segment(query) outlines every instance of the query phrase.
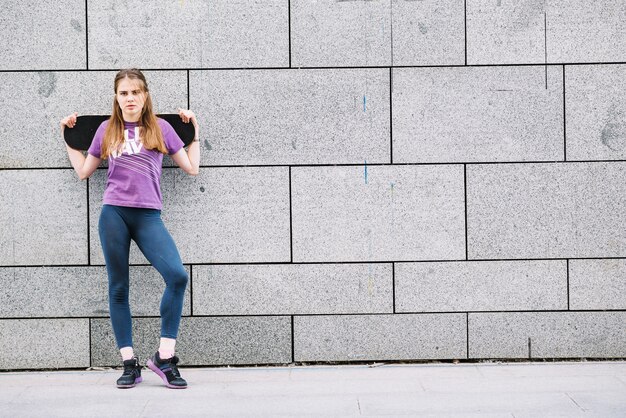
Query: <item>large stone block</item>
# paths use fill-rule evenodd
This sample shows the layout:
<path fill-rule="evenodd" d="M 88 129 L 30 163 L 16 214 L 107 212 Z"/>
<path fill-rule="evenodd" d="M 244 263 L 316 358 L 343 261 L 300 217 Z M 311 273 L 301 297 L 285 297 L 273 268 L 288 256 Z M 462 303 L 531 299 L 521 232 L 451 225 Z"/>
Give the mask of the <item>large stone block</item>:
<path fill-rule="evenodd" d="M 0 319 L 0 350 L 5 353 L 11 353 L 0 356 L 0 369 L 70 368 L 89 367 L 90 355 L 90 336 L 88 319 Z"/>
<path fill-rule="evenodd" d="M 626 256 L 626 182 L 626 163 L 564 163 L 546 164 L 468 165 L 467 170 L 467 214 L 468 254 L 470 259 L 553 258 L 620 257 Z"/>
<path fill-rule="evenodd" d="M 210 2 L 190 1 L 170 1 L 114 0 L 107 2 L 91 2 L 88 7 L 89 25 L 89 68 L 116 68 L 134 66 L 149 68 L 265 67 L 286 67 L 289 63 L 289 31 L 288 2 L 277 0 L 264 1 L 222 0 Z"/>
<path fill-rule="evenodd" d="M 0 265 L 33 265 L 86 264 L 88 260 L 87 223 L 87 200 L 86 185 L 77 180 L 72 170 L 0 170 Z"/>
<path fill-rule="evenodd" d="M 626 356 L 626 333 L 624 333 L 624 324 L 626 320 L 626 312 L 520 312 L 516 313 L 469 313 L 469 358 L 566 358 L 581 357 L 604 358 L 621 358 Z"/>
<path fill-rule="evenodd" d="M 111 114 L 114 93 L 113 87 L 115 72 L 45 72 L 23 73 L 0 73 L 0 113 L 11 116 L 10 123 L 4 123 L 0 128 L 0 168 L 55 167 L 71 167 L 64 142 L 62 138 L 59 123 L 61 119 L 75 111 L 80 115 L 95 114 Z M 156 72 L 145 71 L 156 112 L 176 113 L 176 107 L 187 107 L 187 85 L 186 72 L 180 71 Z"/>
<path fill-rule="evenodd" d="M 164 169 L 161 184 L 163 195 L 163 220 L 175 241 L 184 263 L 290 262 L 289 201 L 289 176 L 287 167 L 244 167 L 239 168 L 203 168 L 197 177 L 189 176 L 179 169 Z M 98 235 L 98 222 L 101 210 L 106 174 L 104 170 L 99 170 L 90 181 L 90 231 L 92 264 L 105 264 Z M 133 243 L 131 247 L 130 263 L 144 264 L 148 262 Z"/>
<path fill-rule="evenodd" d="M 272 363 L 291 363 L 291 319 L 287 317 L 274 316 L 272 317 L 183 317 L 181 323 L 176 348 L 177 352 L 181 359 L 181 365 L 273 364 Z M 122 364 L 119 353 L 116 347 L 110 321 L 103 319 L 91 319 L 92 333 L 92 366 L 109 366 Z M 160 320 L 155 318 L 140 318 L 133 321 L 133 341 L 135 353 L 143 359 L 151 357 L 158 348 L 160 332 Z"/>
<path fill-rule="evenodd" d="M 393 313 L 392 273 L 391 264 L 291 264 L 289 265 L 221 265 L 193 266 L 194 302 L 194 315 L 257 315 L 366 313 Z"/>
<path fill-rule="evenodd" d="M 569 260 L 570 308 L 574 310 L 587 310 L 626 309 L 626 260 L 622 259 L 590 260 Z"/>
<path fill-rule="evenodd" d="M 292 67 L 386 66 L 391 65 L 391 4 L 386 1 L 339 1 L 325 0 L 313 2 L 305 0 L 291 0 L 291 47 Z"/>
<path fill-rule="evenodd" d="M 463 65 L 465 61 L 465 42 L 464 37 L 465 23 L 464 0 L 454 0 L 398 1 L 392 0 L 392 65 Z"/>
<path fill-rule="evenodd" d="M 86 47 L 86 29 L 85 10 L 86 2 L 82 0 L 42 0 L 38 1 L 24 1 L 6 2 L 0 10 L 0 70 L 39 70 L 62 69 L 86 69 L 87 62 Z M 33 104 L 32 100 L 28 100 L 29 104 Z"/>
<path fill-rule="evenodd" d="M 487 0 L 467 0 L 467 48 L 468 64 L 506 64 L 602 62 L 623 62 L 626 56 L 626 32 L 623 28 L 623 23 L 626 19 L 626 4 L 621 0 L 611 0 L 600 2 L 590 2 L 582 0 L 525 0 L 517 2 L 510 2 Z"/>
<path fill-rule="evenodd" d="M 567 66 L 565 74 L 567 160 L 626 160 L 626 96 L 622 93 L 626 87 L 626 65 L 587 65 L 583 66 Z"/>
<path fill-rule="evenodd" d="M 516 2 L 485 0 L 466 0 L 467 50 L 467 64 L 507 64 L 522 63 L 529 64 L 545 62 L 545 45 L 544 14 L 546 6 L 545 0 L 523 0 Z"/>
<path fill-rule="evenodd" d="M 6 318 L 17 317 L 100 317 L 109 315 L 108 296 L 108 281 L 105 267 L 39 267 L 35 268 L 0 268 L 0 283 L 4 283 L 0 294 L 6 295 L 5 302 L 0 305 L 0 317 Z M 130 307 L 134 316 L 158 316 L 160 303 L 165 286 L 164 280 L 154 268 L 146 266 L 135 266 L 130 269 Z M 186 292 L 183 308 L 183 315 L 190 315 L 189 285 Z"/>
<path fill-rule="evenodd" d="M 206 115 L 206 124 L 202 126 L 203 138 L 203 164 L 220 165 L 233 165 L 251 164 L 260 165 L 333 163 L 390 162 L 389 69 L 337 69 L 333 70 L 289 70 L 191 71 L 190 76 L 190 104 L 199 116 Z"/>
<path fill-rule="evenodd" d="M 330 1 L 314 2 L 299 0 L 291 2 L 291 13 L 292 67 L 317 67 L 413 65 L 464 65 L 464 4 L 462 0 L 406 2 L 402 1 Z"/>
<path fill-rule="evenodd" d="M 352 361 L 430 359 L 452 359 L 465 358 L 467 350 L 466 339 L 466 314 L 428 314 L 404 315 L 360 315 L 338 316 L 294 316 L 294 361 Z"/>
<path fill-rule="evenodd" d="M 465 311 L 528 310 L 544 310 L 567 309 L 567 269 L 565 260 L 553 261 L 512 261 L 425 263 L 395 263 L 395 278 L 396 312 L 440 312 Z"/>
<path fill-rule="evenodd" d="M 400 261 L 465 259 L 465 231 L 463 167 L 459 165 L 399 166 L 365 166 L 344 167 L 297 167 L 292 169 L 293 261 Z"/>
<path fill-rule="evenodd" d="M 548 62 L 626 62 L 626 31 L 623 26 L 626 19 L 626 3 L 622 0 L 606 0 L 599 2 L 591 2 L 584 0 L 550 0 L 546 11 L 547 29 L 547 52 Z"/>
<path fill-rule="evenodd" d="M 561 66 L 547 68 L 547 86 L 545 68 L 536 66 L 519 67 L 427 68 L 402 68 L 393 70 L 393 162 L 542 161 L 563 160 L 563 91 Z"/>

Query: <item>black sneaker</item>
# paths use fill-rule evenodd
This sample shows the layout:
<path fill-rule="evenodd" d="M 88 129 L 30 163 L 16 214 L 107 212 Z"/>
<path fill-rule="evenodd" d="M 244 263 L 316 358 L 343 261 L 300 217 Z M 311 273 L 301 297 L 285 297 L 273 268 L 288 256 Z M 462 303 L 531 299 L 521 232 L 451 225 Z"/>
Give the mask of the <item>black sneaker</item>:
<path fill-rule="evenodd" d="M 131 388 L 142 381 L 141 372 L 142 365 L 140 365 L 137 357 L 132 358 L 134 359 L 124 361 L 124 371 L 121 377 L 117 381 L 117 388 Z"/>
<path fill-rule="evenodd" d="M 179 358 L 175 356 L 168 359 L 161 359 L 157 350 L 153 358 L 147 361 L 147 366 L 154 372 L 159 375 L 168 388 L 177 389 L 183 389 L 187 387 L 187 382 L 181 377 L 176 364 L 179 362 Z"/>

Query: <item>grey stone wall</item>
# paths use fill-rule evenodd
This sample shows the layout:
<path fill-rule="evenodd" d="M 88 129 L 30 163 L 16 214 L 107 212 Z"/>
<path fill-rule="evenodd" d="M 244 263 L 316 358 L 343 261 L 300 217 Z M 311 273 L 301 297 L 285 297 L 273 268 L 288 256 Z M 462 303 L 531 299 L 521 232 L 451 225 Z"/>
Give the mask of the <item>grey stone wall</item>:
<path fill-rule="evenodd" d="M 159 113 L 190 106 L 202 124 L 201 174 L 190 178 L 166 160 L 162 183 L 165 221 L 175 239 L 191 279 L 185 301 L 178 351 L 185 365 L 278 364 L 297 362 L 520 358 L 626 358 L 626 3 L 622 0 L 591 2 L 580 0 L 426 0 L 422 1 L 196 0 L 28 0 L 0 7 L 0 348 L 0 369 L 77 368 L 119 364 L 108 316 L 106 273 L 96 229 L 106 174 L 104 166 L 88 181 L 80 182 L 70 166 L 57 124 L 68 113 L 99 114 L 111 112 L 113 74 L 121 67 L 144 68 Z M 162 281 L 135 246 L 131 251 L 131 299 L 137 352 L 143 359 L 157 349 Z"/>

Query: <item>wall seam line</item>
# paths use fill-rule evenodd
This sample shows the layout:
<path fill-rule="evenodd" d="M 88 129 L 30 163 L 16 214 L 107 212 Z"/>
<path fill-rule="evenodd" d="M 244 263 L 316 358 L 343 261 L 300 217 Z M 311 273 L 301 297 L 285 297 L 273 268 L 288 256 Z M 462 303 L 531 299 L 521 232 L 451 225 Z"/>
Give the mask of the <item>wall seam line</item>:
<path fill-rule="evenodd" d="M 393 69 L 391 66 L 389 69 L 389 125 L 390 147 L 390 164 L 393 164 Z"/>
<path fill-rule="evenodd" d="M 92 319 L 88 317 L 88 321 L 89 341 L 89 365 L 90 367 L 94 367 L 93 361 L 92 342 Z"/>
<path fill-rule="evenodd" d="M 466 349 L 467 351 L 466 354 L 468 360 L 470 357 L 470 353 L 469 334 L 469 312 L 466 312 Z"/>
<path fill-rule="evenodd" d="M 598 62 L 554 62 L 550 63 L 540 62 L 501 63 L 485 64 L 470 64 L 466 65 L 460 64 L 438 65 L 394 65 L 393 68 L 413 68 L 417 69 L 428 68 L 460 68 L 471 67 L 475 68 L 504 67 L 524 67 L 533 66 L 535 67 L 573 65 L 580 66 L 592 66 L 605 65 L 609 66 L 626 64 L 626 61 L 600 61 Z M 288 70 L 293 69 L 292 67 L 274 67 L 200 67 L 142 68 L 142 71 L 161 71 L 165 72 L 178 71 L 247 71 L 270 70 Z M 47 68 L 45 69 L 0 69 L 0 73 L 27 73 L 50 72 L 106 72 L 119 71 L 119 68 L 96 68 L 87 70 L 83 68 Z M 298 67 L 298 69 L 309 70 L 339 70 L 362 69 L 378 69 L 389 68 L 389 65 L 355 66 L 349 66 L 326 66 L 320 67 L 306 66 Z"/>
<path fill-rule="evenodd" d="M 615 159 L 609 160 L 606 159 L 602 160 L 539 160 L 517 161 L 469 161 L 447 162 L 392 163 L 374 163 L 368 162 L 368 166 L 379 166 L 383 167 L 402 166 L 427 166 L 466 165 L 517 165 L 524 164 L 528 165 L 533 164 L 583 164 L 606 163 L 625 163 L 626 159 Z M 346 167 L 363 166 L 363 162 L 358 163 L 354 163 L 296 164 L 252 164 L 230 165 L 200 165 L 200 168 L 207 169 L 251 168 L 270 168 L 293 167 Z M 72 170 L 72 167 L 0 167 L 0 171 L 23 171 L 46 170 Z M 163 170 L 179 169 L 173 166 L 162 166 Z M 107 167 L 98 167 L 98 170 L 107 170 Z"/>
<path fill-rule="evenodd" d="M 617 313 L 622 313 L 626 314 L 626 309 L 596 309 L 576 309 L 572 310 L 562 309 L 530 310 L 506 310 L 484 311 L 463 310 L 451 311 L 406 311 L 394 313 L 386 312 L 355 312 L 321 313 L 296 313 L 292 314 L 288 313 L 257 313 L 235 314 L 204 314 L 194 315 L 193 318 L 268 318 L 297 316 L 304 317 L 336 317 L 359 316 L 412 316 L 453 315 L 459 316 L 465 314 L 483 315 L 488 314 L 555 314 L 590 313 L 607 315 Z M 7 317 L 0 318 L 0 321 L 22 321 L 45 320 L 65 320 L 70 319 L 77 320 L 81 319 L 96 320 L 109 320 L 111 316 L 40 316 Z M 156 319 L 161 318 L 161 315 L 133 315 L 132 319 Z M 182 315 L 186 318 L 190 318 L 190 315 Z"/>
<path fill-rule="evenodd" d="M 566 90 L 565 83 L 565 65 L 563 65 L 562 68 L 562 72 L 563 72 L 562 76 L 563 90 L 563 131 L 564 151 L 563 149 L 564 157 L 564 162 L 567 162 L 567 142 L 566 137 L 567 139 L 566 130 L 566 95 L 565 88 Z"/>
<path fill-rule="evenodd" d="M 495 262 L 513 262 L 536 261 L 557 261 L 566 260 L 567 258 L 562 257 L 560 258 L 528 258 L 506 259 L 473 259 L 469 260 L 463 259 L 446 259 L 414 260 L 363 260 L 341 261 L 300 261 L 292 263 L 288 261 L 231 262 L 196 262 L 193 264 L 199 266 L 204 265 L 208 266 L 219 265 L 233 266 L 242 265 L 286 265 L 290 264 L 301 265 L 330 265 L 335 264 L 339 265 L 362 264 L 417 263 L 447 263 L 484 262 L 488 263 Z M 0 268 L 98 268 L 105 267 L 105 264 L 94 264 L 90 265 L 84 264 L 26 264 L 24 265 L 0 265 Z M 571 258 L 567 260 L 625 260 L 626 257 L 587 257 Z M 143 263 L 130 263 L 128 266 L 133 267 L 151 266 L 151 264 Z"/>
<path fill-rule="evenodd" d="M 193 264 L 189 264 L 190 272 L 189 284 L 190 300 L 190 315 L 188 316 L 193 316 L 193 268 Z"/>
<path fill-rule="evenodd" d="M 290 246 L 290 263 L 293 263 L 293 221 L 292 198 L 292 173 L 291 166 L 289 166 L 289 224 Z"/>
<path fill-rule="evenodd" d="M 291 30 L 291 0 L 288 0 L 288 32 L 289 60 L 289 68 L 292 68 L 292 57 Z"/>
<path fill-rule="evenodd" d="M 393 262 L 391 263 L 392 269 L 392 306 L 393 310 L 392 311 L 395 315 L 396 311 L 396 292 L 395 281 L 396 283 L 395 274 L 395 263 Z"/>
<path fill-rule="evenodd" d="M 295 316 L 291 314 L 291 362 L 295 364 L 295 333 L 294 326 Z"/>
<path fill-rule="evenodd" d="M 89 36 L 88 29 L 88 0 L 85 0 L 85 18 L 86 46 L 86 70 L 89 71 L 89 64 L 88 45 L 88 34 Z"/>
<path fill-rule="evenodd" d="M 91 245 L 90 226 L 90 215 L 89 192 L 89 184 L 90 179 L 88 177 L 86 180 L 86 200 L 87 206 L 86 204 L 87 222 L 87 265 L 91 265 L 91 258 L 90 249 Z"/>
<path fill-rule="evenodd" d="M 567 259 L 566 262 L 566 270 L 567 290 L 567 309 L 568 311 L 571 310 L 570 305 L 570 283 L 569 264 L 569 259 Z"/>
<path fill-rule="evenodd" d="M 469 261 L 468 242 L 468 220 L 467 197 L 467 164 L 464 164 L 464 200 L 465 228 L 465 259 Z"/>

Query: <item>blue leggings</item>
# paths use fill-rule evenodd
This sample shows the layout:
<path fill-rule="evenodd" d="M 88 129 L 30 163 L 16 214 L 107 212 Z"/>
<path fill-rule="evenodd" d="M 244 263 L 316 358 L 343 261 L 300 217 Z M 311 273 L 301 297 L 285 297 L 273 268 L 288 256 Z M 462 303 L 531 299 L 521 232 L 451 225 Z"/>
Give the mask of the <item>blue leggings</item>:
<path fill-rule="evenodd" d="M 160 305 L 161 323 L 161 337 L 176 339 L 181 318 L 185 288 L 188 281 L 188 277 L 175 244 L 161 220 L 161 210 L 103 205 L 99 221 L 99 233 L 107 269 L 109 284 L 109 304 L 111 320 L 118 348 L 132 347 L 132 323 L 129 302 L 129 258 L 130 240 L 134 240 L 146 258 L 164 278 L 166 286 Z"/>

